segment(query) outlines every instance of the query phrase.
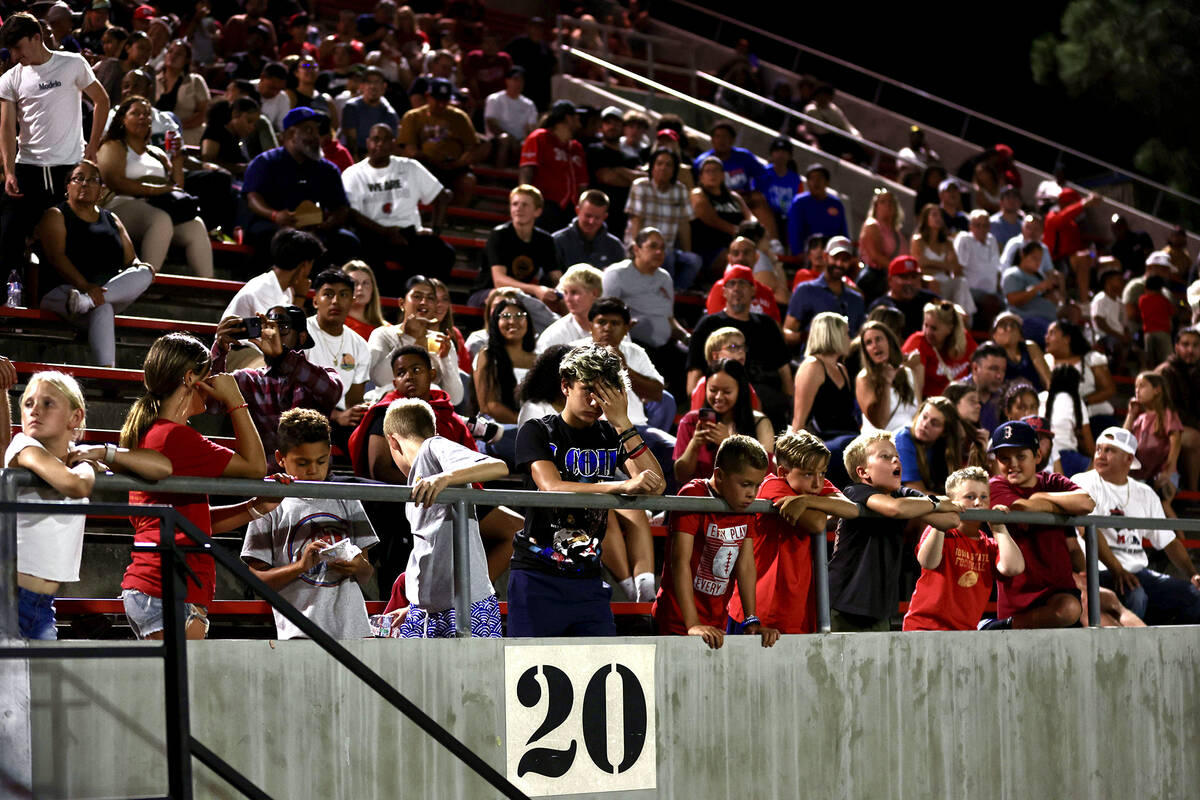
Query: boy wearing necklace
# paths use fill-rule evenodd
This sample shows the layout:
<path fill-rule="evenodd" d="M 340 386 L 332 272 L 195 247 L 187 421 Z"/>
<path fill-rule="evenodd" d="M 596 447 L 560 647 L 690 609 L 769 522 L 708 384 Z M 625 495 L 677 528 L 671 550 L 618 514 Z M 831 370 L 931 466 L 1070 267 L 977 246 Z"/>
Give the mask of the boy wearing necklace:
<path fill-rule="evenodd" d="M 330 421 L 335 425 L 334 442 L 341 445 L 369 407 L 363 401 L 365 385 L 369 378 L 370 354 L 367 342 L 357 333 L 344 324 L 353 299 L 354 285 L 352 279 L 340 270 L 328 269 L 318 274 L 312 281 L 316 314 L 307 319 L 308 334 L 314 342 L 308 358 L 315 365 L 331 367 L 340 379 L 343 387 L 341 398 L 330 415 Z"/>

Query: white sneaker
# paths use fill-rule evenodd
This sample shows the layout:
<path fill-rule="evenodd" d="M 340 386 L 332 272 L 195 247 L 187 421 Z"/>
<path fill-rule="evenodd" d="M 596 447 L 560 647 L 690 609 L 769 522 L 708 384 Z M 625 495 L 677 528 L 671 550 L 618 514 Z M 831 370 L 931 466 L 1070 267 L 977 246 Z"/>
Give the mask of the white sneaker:
<path fill-rule="evenodd" d="M 73 288 L 70 292 L 67 299 L 67 309 L 71 316 L 79 316 L 90 312 L 94 307 L 94 303 L 90 296 Z"/>

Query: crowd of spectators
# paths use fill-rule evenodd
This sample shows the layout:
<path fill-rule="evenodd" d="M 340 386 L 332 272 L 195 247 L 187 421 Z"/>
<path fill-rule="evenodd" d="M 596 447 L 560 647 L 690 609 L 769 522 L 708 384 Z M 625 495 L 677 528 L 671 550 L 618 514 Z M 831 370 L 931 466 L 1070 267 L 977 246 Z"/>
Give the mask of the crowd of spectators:
<path fill-rule="evenodd" d="M 998 626 L 1051 627 L 1079 620 L 1078 547 L 1041 548 L 1044 531 L 962 524 L 958 512 L 990 504 L 1015 509 L 1171 516 L 1176 491 L 1199 489 L 1200 288 L 1182 228 L 1162 248 L 1115 216 L 1110 237 L 1086 240 L 1077 218 L 1100 199 L 1063 186 L 1044 209 L 1022 193 L 1008 147 L 997 145 L 949 177 L 915 130 L 908 149 L 920 200 L 909 239 L 899 198 L 884 186 L 862 201 L 862 229 L 849 230 L 847 202 L 820 161 L 798 170 L 788 137 L 773 140 L 765 159 L 738 144 L 738 126 L 718 120 L 705 150 L 674 115 L 583 107 L 549 93 L 548 27 L 538 19 L 506 45 L 475 16 L 419 16 L 386 0 L 364 15 L 343 12 L 328 31 L 302 13 L 251 0 L 221 21 L 204 2 L 188 16 L 94 0 L 76 21 L 68 4 L 6 15 L 0 35 L 7 59 L 0 81 L 0 151 L 6 176 L 0 234 L 5 266 L 36 277 L 36 304 L 87 330 L 95 363 L 114 365 L 113 315 L 144 293 L 176 244 L 193 275 L 213 275 L 212 240 L 242 239 L 255 256 L 210 345 L 180 333 L 160 338 L 145 360 L 146 396 L 131 411 L 117 449 L 73 457 L 80 422 L 39 438 L 33 404 L 20 404 L 25 434 L 68 468 L 86 460 L 153 473 L 163 453 L 178 474 L 324 478 L 339 464 L 363 479 L 408 484 L 428 503 L 446 486 L 520 475 L 529 489 L 722 496 L 735 510 L 759 495 L 782 505 L 783 523 L 671 515 L 666 563 L 657 586 L 649 516 L 643 512 L 480 510 L 478 561 L 494 581 L 509 568 L 509 633 L 567 635 L 613 631 L 601 564 L 629 599 L 655 602 L 656 624 L 718 645 L 734 581 L 739 591 L 729 630 L 775 635 L 812 629 L 811 615 L 781 604 L 807 601 L 809 551 L 747 538 L 745 525 L 812 531 L 838 517 L 839 537 L 830 566 L 835 624 L 844 631 L 887 626 L 905 580 L 923 590 L 912 626 L 975 625 L 983 607 L 944 586 L 966 562 L 1001 584 Z M 243 559 L 339 635 L 363 635 L 361 586 L 375 577 L 386 596 L 398 636 L 452 635 L 443 515 L 409 506 L 410 552 L 355 504 L 271 502 L 265 496 L 231 507 L 190 500 L 187 515 L 209 532 L 251 524 Z M 442 234 L 449 210 L 475 204 L 478 164 L 518 168 L 506 199 L 508 220 L 490 230 L 467 303 L 482 310 L 483 327 L 467 335 L 454 323 L 451 272 L 458 254 Z M 1200 590 L 1152 573 L 1127 547 L 1131 531 L 1105 531 L 1108 617 L 1199 620 Z M 124 582 L 126 610 L 139 636 L 154 636 L 163 614 L 151 555 L 132 564 Z M 236 448 L 214 445 L 186 426 L 204 411 L 229 413 Z M 825 85 L 808 92 L 806 112 L 856 136 Z M 282 552 L 278 532 L 317 510 L 332 522 L 309 526 L 306 545 Z M 212 564 L 188 598 L 192 633 L 204 635 Z M 495 596 L 483 585 L 471 587 L 485 636 L 500 632 Z M 29 577 L 30 592 L 50 597 L 69 569 Z M 761 583 L 782 558 L 793 584 L 772 594 Z M 822 149 L 856 160 L 854 140 L 820 134 Z M 73 405 L 77 391 L 49 380 L 28 383 Z M 1182 568 L 1177 541 L 1146 533 Z M 379 298 L 400 298 L 399 318 L 388 322 Z M 1136 486 L 1137 508 L 1115 503 L 1123 486 Z M 50 463 L 10 451 L 5 466 Z M 1116 385 L 1131 381 L 1123 419 Z M 158 535 L 148 520 L 138 521 L 139 540 Z"/>

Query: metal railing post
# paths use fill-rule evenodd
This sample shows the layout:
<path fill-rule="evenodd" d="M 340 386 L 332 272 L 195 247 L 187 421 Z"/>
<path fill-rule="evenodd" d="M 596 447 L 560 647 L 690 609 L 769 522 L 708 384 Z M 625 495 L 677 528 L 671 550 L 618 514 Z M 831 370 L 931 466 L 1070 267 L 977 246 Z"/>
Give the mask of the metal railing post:
<path fill-rule="evenodd" d="M 164 665 L 164 690 L 169 793 L 173 800 L 189 800 L 192 796 L 191 743 L 186 644 L 186 627 L 184 604 L 187 590 L 182 570 L 177 569 L 175 539 L 175 512 L 166 512 L 160 519 L 159 550 L 162 594 Z"/>
<path fill-rule="evenodd" d="M 813 562 L 816 587 L 817 615 L 817 628 L 820 633 L 831 633 L 827 539 L 827 532 L 823 530 L 813 535 Z"/>
<path fill-rule="evenodd" d="M 456 622 L 456 637 L 461 638 L 471 638 L 470 561 L 470 536 L 469 516 L 473 511 L 473 506 L 461 499 L 454 502 L 453 509 L 453 547 L 454 579 L 454 599 Z"/>
<path fill-rule="evenodd" d="M 1095 525 L 1086 525 L 1085 530 L 1088 618 L 1088 626 L 1095 628 L 1101 626 L 1100 613 L 1098 555 L 1097 530 Z"/>
<path fill-rule="evenodd" d="M 654 42 L 647 40 L 647 77 L 653 81 L 655 78 L 655 72 L 654 68 L 655 64 L 654 55 Z"/>
<path fill-rule="evenodd" d="M 2 513 L 0 517 L 0 639 L 21 639 L 19 625 L 17 571 L 17 513 Z M 9 469 L 4 469 L 0 475 L 0 502 L 14 502 L 18 499 L 17 472 Z"/>

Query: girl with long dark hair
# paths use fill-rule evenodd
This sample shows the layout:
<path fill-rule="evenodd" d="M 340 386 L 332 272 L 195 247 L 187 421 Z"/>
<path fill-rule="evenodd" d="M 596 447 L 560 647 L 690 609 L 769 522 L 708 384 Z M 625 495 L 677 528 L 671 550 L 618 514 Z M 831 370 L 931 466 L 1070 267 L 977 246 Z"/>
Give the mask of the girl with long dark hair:
<path fill-rule="evenodd" d="M 708 376 L 705 388 L 705 402 L 700 409 L 690 411 L 680 420 L 674 452 L 674 470 L 676 479 L 681 485 L 694 478 L 706 478 L 712 476 L 716 449 L 729 435 L 740 434 L 752 436 L 760 442 L 769 454 L 774 451 L 774 436 L 769 418 L 753 408 L 748 376 L 744 364 L 732 359 L 724 359 L 718 363 L 712 374 Z"/>

